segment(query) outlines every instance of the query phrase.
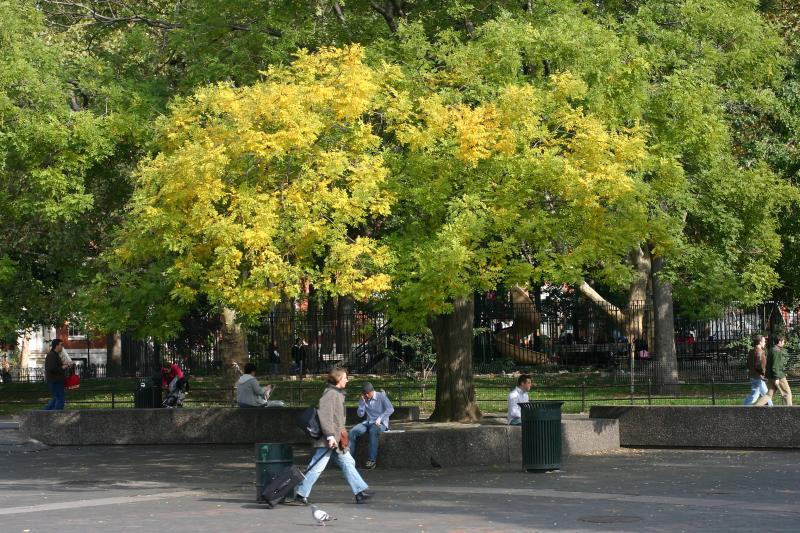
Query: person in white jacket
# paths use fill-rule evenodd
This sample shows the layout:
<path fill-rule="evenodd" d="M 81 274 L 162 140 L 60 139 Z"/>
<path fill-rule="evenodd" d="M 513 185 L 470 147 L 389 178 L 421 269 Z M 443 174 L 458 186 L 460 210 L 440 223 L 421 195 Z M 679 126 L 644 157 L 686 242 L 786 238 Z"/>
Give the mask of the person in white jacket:
<path fill-rule="evenodd" d="M 283 401 L 268 401 L 273 389 L 272 384 L 262 388 L 255 376 L 256 372 L 256 366 L 252 363 L 247 363 L 244 369 L 244 373 L 237 382 L 237 394 L 236 392 L 238 406 L 243 408 L 258 407 L 281 407 L 285 405 Z"/>
<path fill-rule="evenodd" d="M 521 425 L 521 410 L 518 404 L 530 402 L 528 394 L 532 386 L 532 376 L 525 374 L 521 374 L 518 379 L 516 388 L 511 391 L 508 397 L 508 413 L 507 417 L 509 425 Z"/>

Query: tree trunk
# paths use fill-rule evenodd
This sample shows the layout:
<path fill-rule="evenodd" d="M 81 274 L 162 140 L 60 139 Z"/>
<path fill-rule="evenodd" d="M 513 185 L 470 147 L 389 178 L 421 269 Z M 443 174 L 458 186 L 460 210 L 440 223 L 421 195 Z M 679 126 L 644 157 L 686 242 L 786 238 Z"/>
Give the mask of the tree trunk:
<path fill-rule="evenodd" d="M 236 362 L 242 371 L 249 358 L 246 333 L 236 320 L 236 314 L 234 310 L 228 308 L 224 308 L 221 313 L 222 325 L 222 337 L 219 344 L 220 355 L 223 363 L 224 379 L 224 383 L 228 386 L 233 386 L 233 383 L 238 379 L 239 375 L 233 368 L 233 363 Z"/>
<path fill-rule="evenodd" d="M 644 319 L 645 303 L 647 299 L 647 292 L 648 282 L 651 274 L 652 266 L 650 251 L 649 246 L 644 245 L 630 252 L 628 258 L 629 262 L 635 267 L 634 276 L 630 289 L 628 301 L 628 308 L 627 325 L 625 333 L 630 343 L 634 343 L 636 339 L 642 339 L 644 335 Z"/>
<path fill-rule="evenodd" d="M 653 301 L 655 320 L 655 341 L 654 352 L 656 360 L 656 387 L 659 392 L 669 394 L 677 392 L 679 381 L 675 343 L 673 297 L 671 283 L 661 279 L 660 274 L 664 268 L 666 260 L 662 257 L 655 257 L 652 264 L 652 279 Z"/>
<path fill-rule="evenodd" d="M 346 296 L 341 296 L 338 298 L 336 328 L 336 351 L 346 360 L 348 359 L 352 349 L 353 315 L 353 299 Z"/>
<path fill-rule="evenodd" d="M 25 330 L 22 334 L 22 338 L 20 347 L 19 366 L 20 369 L 27 369 L 30 355 L 30 349 L 31 333 L 29 330 Z"/>
<path fill-rule="evenodd" d="M 334 333 L 336 314 L 336 310 L 335 303 L 332 297 L 328 296 L 324 299 L 323 308 L 323 320 L 321 345 L 320 349 L 322 354 L 330 354 L 333 350 Z"/>
<path fill-rule="evenodd" d="M 437 384 L 435 409 L 429 420 L 437 421 L 474 422 L 480 420 L 482 415 L 476 401 L 472 364 L 473 356 L 473 345 L 474 299 L 471 295 L 454 301 L 454 309 L 452 313 L 437 316 L 429 320 L 429 326 L 432 332 L 437 356 Z"/>
<path fill-rule="evenodd" d="M 122 372 L 122 334 L 118 331 L 107 335 L 107 351 L 106 374 L 109 377 L 119 377 Z"/>
<path fill-rule="evenodd" d="M 627 313 L 609 302 L 585 281 L 582 281 L 578 288 L 582 295 L 600 307 L 626 335 L 630 343 L 644 334 L 644 303 L 647 299 L 647 290 L 648 282 L 651 272 L 651 259 L 649 247 L 641 246 L 628 253 L 628 261 L 634 268 L 634 278 L 629 289 Z"/>
<path fill-rule="evenodd" d="M 291 348 L 293 344 L 293 334 L 294 330 L 293 326 L 294 316 L 294 300 L 285 296 L 278 304 L 276 308 L 276 317 L 275 340 L 280 357 L 282 371 L 288 373 L 288 369 L 291 363 Z"/>
<path fill-rule="evenodd" d="M 319 356 L 320 352 L 319 347 L 319 304 L 317 291 L 312 284 L 309 289 L 308 297 L 307 320 L 308 338 L 305 339 L 308 345 L 306 351 L 305 371 L 308 373 L 319 373 Z"/>

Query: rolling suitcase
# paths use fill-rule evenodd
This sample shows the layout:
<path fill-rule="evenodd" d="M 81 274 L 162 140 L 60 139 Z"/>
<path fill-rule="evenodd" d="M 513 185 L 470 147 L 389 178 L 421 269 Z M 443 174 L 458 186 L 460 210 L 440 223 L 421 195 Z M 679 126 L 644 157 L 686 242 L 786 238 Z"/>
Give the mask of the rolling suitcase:
<path fill-rule="evenodd" d="M 271 480 L 264 488 L 261 494 L 262 501 L 271 509 L 283 498 L 291 493 L 295 487 L 301 483 L 306 477 L 299 467 L 294 465 L 285 469 Z M 307 467 L 306 472 L 312 468 L 324 457 L 330 453 L 330 449 Z"/>

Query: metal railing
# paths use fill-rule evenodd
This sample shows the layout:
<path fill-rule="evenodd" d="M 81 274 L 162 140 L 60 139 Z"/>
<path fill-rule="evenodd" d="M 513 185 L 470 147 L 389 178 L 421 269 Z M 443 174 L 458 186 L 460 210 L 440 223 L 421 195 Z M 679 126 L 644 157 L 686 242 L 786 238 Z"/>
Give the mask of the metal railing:
<path fill-rule="evenodd" d="M 631 388 L 626 384 L 612 384 L 602 385 L 582 383 L 571 385 L 548 384 L 534 387 L 530 394 L 531 400 L 556 400 L 564 402 L 564 412 L 586 412 L 593 405 L 740 405 L 751 390 L 747 381 L 725 382 L 686 383 L 663 390 L 652 380 L 645 380 Z M 120 385 L 94 385 L 90 383 L 74 391 L 67 391 L 67 409 L 103 408 L 110 409 L 134 408 L 135 382 Z M 435 404 L 436 384 L 408 383 L 376 383 L 376 388 L 384 390 L 395 406 L 418 406 L 423 413 L 431 413 Z M 315 404 L 325 387 L 320 383 L 280 382 L 270 400 L 283 400 L 287 406 L 299 407 Z M 184 401 L 184 407 L 235 407 L 235 388 L 192 386 Z M 49 400 L 47 388 L 31 386 L 14 390 L 13 394 L 4 394 L 0 387 L 0 412 L 39 408 Z M 476 390 L 477 403 L 484 412 L 506 412 L 508 395 L 514 383 L 505 384 L 477 385 Z M 358 387 L 354 386 L 347 396 L 347 405 L 356 405 L 358 400 Z M 791 386 L 797 389 L 800 385 L 800 380 L 790 380 Z"/>

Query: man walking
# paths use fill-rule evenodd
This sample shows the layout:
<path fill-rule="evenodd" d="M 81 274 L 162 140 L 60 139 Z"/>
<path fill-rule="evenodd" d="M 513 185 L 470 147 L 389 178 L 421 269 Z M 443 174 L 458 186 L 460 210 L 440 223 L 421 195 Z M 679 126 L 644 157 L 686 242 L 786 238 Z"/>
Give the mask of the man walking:
<path fill-rule="evenodd" d="M 767 361 L 766 376 L 768 380 L 768 387 L 767 394 L 759 399 L 755 404 L 757 406 L 763 406 L 773 399 L 775 390 L 779 391 L 784 400 L 786 406 L 792 406 L 792 393 L 785 375 L 786 353 L 783 347 L 785 343 L 785 336 L 779 335 L 776 340 L 776 344 L 769 351 Z"/>
<path fill-rule="evenodd" d="M 379 435 L 388 429 L 390 416 L 394 412 L 394 408 L 385 393 L 375 391 L 373 385 L 369 382 L 365 382 L 362 387 L 362 395 L 359 401 L 357 413 L 359 417 L 364 417 L 363 421 L 352 428 L 349 433 L 349 442 L 350 454 L 354 459 L 356 455 L 357 440 L 365 434 L 368 434 L 369 441 L 368 456 L 365 466 L 366 469 L 372 469 L 376 466 L 379 444 Z"/>
<path fill-rule="evenodd" d="M 517 386 L 509 393 L 508 400 L 508 413 L 507 417 L 509 425 L 521 425 L 521 410 L 518 403 L 525 403 L 529 401 L 528 394 L 532 386 L 532 376 L 525 374 L 519 375 Z"/>
<path fill-rule="evenodd" d="M 52 397 L 43 410 L 63 410 L 65 403 L 65 395 L 64 382 L 66 375 L 60 354 L 63 349 L 63 340 L 56 338 L 51 341 L 51 349 L 47 354 L 45 360 L 45 378 Z"/>
<path fill-rule="evenodd" d="M 756 335 L 753 339 L 753 346 L 747 357 L 747 366 L 751 387 L 751 392 L 744 400 L 744 405 L 753 405 L 762 396 L 767 395 L 767 387 L 765 374 L 767 360 L 765 351 L 766 343 L 765 337 L 761 335 Z M 771 399 L 767 404 L 772 405 Z"/>

